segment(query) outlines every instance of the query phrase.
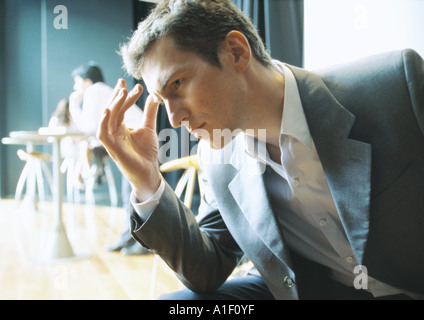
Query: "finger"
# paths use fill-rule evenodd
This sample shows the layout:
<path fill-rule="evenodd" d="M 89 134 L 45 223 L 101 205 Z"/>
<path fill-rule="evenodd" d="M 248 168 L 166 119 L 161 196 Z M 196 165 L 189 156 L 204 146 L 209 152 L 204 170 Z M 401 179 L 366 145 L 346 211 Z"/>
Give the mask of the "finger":
<path fill-rule="evenodd" d="M 144 111 L 144 127 L 149 128 L 150 128 L 155 131 L 156 131 L 156 120 L 160 102 L 155 102 L 153 98 L 149 95 L 146 101 Z"/>
<path fill-rule="evenodd" d="M 108 144 L 108 130 L 110 113 L 110 109 L 105 108 L 103 116 L 101 119 L 99 123 L 96 135 L 97 139 L 102 142 L 103 146 L 104 144 L 106 148 Z"/>
<path fill-rule="evenodd" d="M 99 124 L 98 130 L 96 135 L 99 141 L 101 142 L 112 159 L 115 161 L 117 160 L 116 156 L 117 152 L 116 153 L 113 137 L 109 134 L 108 130 L 109 126 L 109 118 L 111 113 L 110 109 L 106 108 L 104 111 L 104 115 Z"/>
<path fill-rule="evenodd" d="M 117 110 L 116 117 L 116 121 L 118 125 L 123 122 L 125 114 L 126 111 L 135 104 L 143 92 L 143 87 L 139 84 L 137 84 L 128 94 L 124 103 L 122 107 Z"/>
<path fill-rule="evenodd" d="M 118 79 L 117 83 L 113 91 L 110 99 L 107 105 L 109 107 L 115 99 L 118 94 L 120 89 L 126 87 L 126 82 L 125 80 L 121 78 L 122 79 Z"/>
<path fill-rule="evenodd" d="M 109 128 L 109 132 L 112 133 L 116 132 L 118 126 L 122 124 L 122 119 L 120 122 L 118 118 L 119 111 L 122 107 L 125 101 L 128 94 L 128 92 L 126 88 L 120 88 L 115 98 L 112 102 L 109 108 L 110 112 L 109 120 L 108 122 Z"/>

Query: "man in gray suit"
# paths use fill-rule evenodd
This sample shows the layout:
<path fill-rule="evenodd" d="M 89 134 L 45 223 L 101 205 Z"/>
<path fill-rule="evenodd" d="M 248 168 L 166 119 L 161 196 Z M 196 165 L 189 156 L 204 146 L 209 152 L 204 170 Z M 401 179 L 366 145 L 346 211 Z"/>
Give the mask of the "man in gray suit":
<path fill-rule="evenodd" d="M 122 51 L 126 68 L 136 78 L 143 78 L 150 95 L 146 103 L 144 128 L 136 131 L 128 130 L 122 123 L 124 113 L 139 97 L 143 89 L 138 85 L 128 93 L 124 80 L 119 80 L 109 107 L 105 112 L 97 135 L 131 184 L 134 212 L 131 219 L 133 237 L 162 257 L 188 288 L 163 298 L 188 299 L 327 299 L 422 298 L 424 294 L 424 107 L 424 62 L 413 50 L 384 54 L 318 73 L 314 73 L 271 60 L 253 26 L 229 1 L 163 1 L 142 24 Z M 158 143 L 155 126 L 157 110 L 162 102 L 174 127 L 185 125 L 192 134 L 202 139 L 198 149 L 202 175 L 202 199 L 197 218 L 177 199 L 172 190 L 161 177 L 158 167 Z M 226 281 L 244 254 L 253 262 L 255 269 L 245 277 Z"/>

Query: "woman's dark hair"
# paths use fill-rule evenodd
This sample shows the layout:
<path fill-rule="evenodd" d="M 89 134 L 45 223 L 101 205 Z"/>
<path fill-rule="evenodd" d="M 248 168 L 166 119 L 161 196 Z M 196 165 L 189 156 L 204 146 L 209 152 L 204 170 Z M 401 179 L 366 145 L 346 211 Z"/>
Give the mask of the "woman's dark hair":
<path fill-rule="evenodd" d="M 104 82 L 104 80 L 102 72 L 100 68 L 96 63 L 91 61 L 86 64 L 81 65 L 75 69 L 71 72 L 72 77 L 79 76 L 84 79 L 89 79 L 94 83 L 92 84 L 99 82 Z"/>
<path fill-rule="evenodd" d="M 59 123 L 66 126 L 70 124 L 71 119 L 69 109 L 69 103 L 67 99 L 61 99 L 58 103 L 55 110 L 52 115 L 52 116 L 57 117 Z"/>

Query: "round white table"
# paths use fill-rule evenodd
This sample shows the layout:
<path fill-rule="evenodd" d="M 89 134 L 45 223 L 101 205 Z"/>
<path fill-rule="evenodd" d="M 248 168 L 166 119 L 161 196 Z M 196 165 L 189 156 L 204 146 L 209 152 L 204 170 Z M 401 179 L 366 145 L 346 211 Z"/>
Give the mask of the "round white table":
<path fill-rule="evenodd" d="M 63 177 L 60 168 L 62 159 L 61 156 L 61 140 L 67 137 L 83 138 L 87 138 L 86 134 L 80 132 L 70 131 L 65 127 L 43 127 L 38 130 L 38 134 L 41 136 L 46 137 L 48 142 L 52 143 L 53 182 L 53 187 L 54 217 L 55 217 L 54 228 L 47 247 L 42 256 L 37 259 L 38 262 L 45 263 L 62 263 L 91 256 L 89 253 L 75 253 L 68 239 L 62 219 L 63 209 L 62 210 L 63 198 Z"/>

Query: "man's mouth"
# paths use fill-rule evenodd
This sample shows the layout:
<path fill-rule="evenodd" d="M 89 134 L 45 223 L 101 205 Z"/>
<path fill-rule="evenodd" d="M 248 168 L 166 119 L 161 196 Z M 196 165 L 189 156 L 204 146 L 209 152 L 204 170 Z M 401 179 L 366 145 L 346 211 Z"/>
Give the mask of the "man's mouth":
<path fill-rule="evenodd" d="M 189 131 L 192 135 L 193 135 L 198 139 L 205 135 L 205 129 L 203 128 L 205 124 L 206 123 L 202 123 L 201 125 L 191 128 L 190 126 Z"/>

